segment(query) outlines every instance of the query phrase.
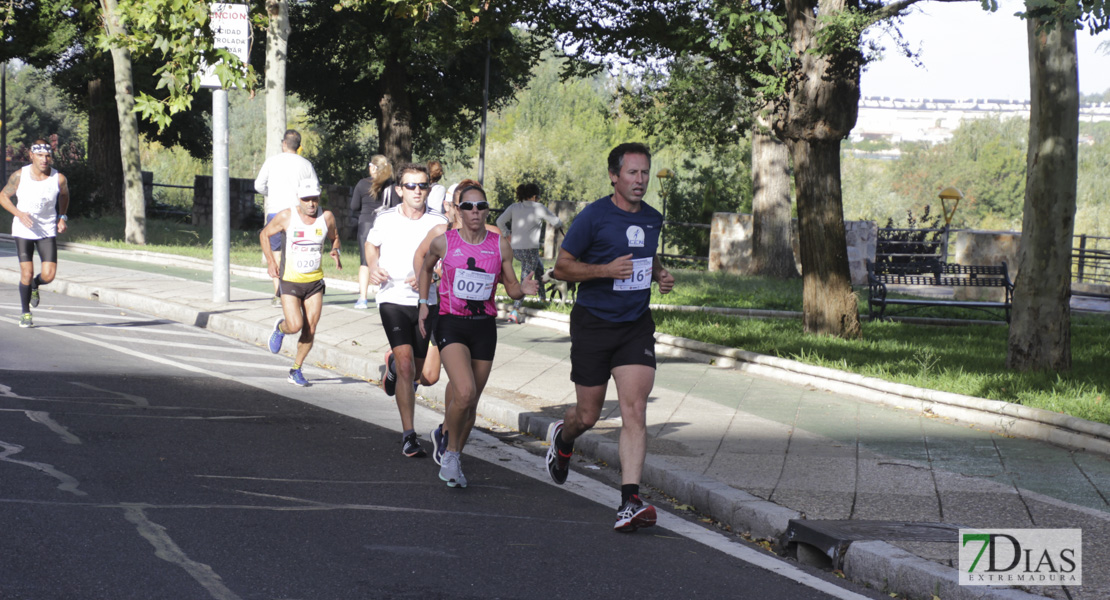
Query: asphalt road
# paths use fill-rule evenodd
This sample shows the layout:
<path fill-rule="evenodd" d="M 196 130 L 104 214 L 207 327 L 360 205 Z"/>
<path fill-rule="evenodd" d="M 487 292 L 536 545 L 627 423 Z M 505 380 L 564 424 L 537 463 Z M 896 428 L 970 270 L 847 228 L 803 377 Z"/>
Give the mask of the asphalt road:
<path fill-rule="evenodd" d="M 394 402 L 368 383 L 314 367 L 304 369 L 313 386 L 300 389 L 285 382 L 290 359 L 195 328 L 44 291 L 33 329 L 19 329 L 16 288 L 0 285 L 0 599 L 68 599 L 613 598 L 877 598 L 883 596 L 798 567 L 697 522 L 661 512 L 659 527 L 625 535 L 611 531 L 619 493 L 604 482 L 575 475 L 565 488 L 546 481 L 538 442 L 510 444 L 478 431 L 465 452 L 463 465 L 471 485 L 465 490 L 446 488 L 433 461 L 402 456 Z M 420 408 L 417 421 L 425 433 L 438 417 Z"/>

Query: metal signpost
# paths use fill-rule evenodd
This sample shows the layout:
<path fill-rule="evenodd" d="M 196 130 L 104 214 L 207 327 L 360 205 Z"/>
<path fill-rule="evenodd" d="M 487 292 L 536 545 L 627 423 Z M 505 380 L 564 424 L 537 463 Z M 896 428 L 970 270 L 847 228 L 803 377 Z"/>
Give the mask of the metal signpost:
<path fill-rule="evenodd" d="M 213 283 L 213 302 L 225 303 L 230 301 L 230 219 L 228 143 L 229 139 L 227 90 L 223 89 L 213 67 L 204 67 L 201 73 L 202 87 L 213 88 L 212 132 L 213 138 L 213 187 L 212 210 Z M 249 60 L 250 25 L 248 5 L 216 3 L 210 6 L 210 27 L 214 35 L 216 48 L 226 48 L 245 63 Z"/>

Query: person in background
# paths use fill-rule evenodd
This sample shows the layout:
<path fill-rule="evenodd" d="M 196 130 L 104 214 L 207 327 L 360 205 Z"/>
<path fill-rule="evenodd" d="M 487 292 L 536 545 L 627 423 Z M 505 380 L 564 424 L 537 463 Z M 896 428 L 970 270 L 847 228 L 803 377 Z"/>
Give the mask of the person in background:
<path fill-rule="evenodd" d="M 352 192 L 350 203 L 350 215 L 357 218 L 357 238 L 360 256 L 359 279 L 359 297 L 354 305 L 355 309 L 366 309 L 368 305 L 368 289 L 370 285 L 370 277 L 364 246 L 367 235 L 372 228 L 376 217 L 383 209 L 397 204 L 392 178 L 393 174 L 391 164 L 384 155 L 374 155 L 368 165 L 369 177 L 360 180 Z"/>
<path fill-rule="evenodd" d="M 444 204 L 446 193 L 446 188 L 439 183 L 443 175 L 443 169 L 439 160 L 432 160 L 427 163 L 430 179 L 432 186 L 429 191 L 428 197 L 426 203 L 429 208 L 441 213 L 445 213 L 444 208 Z"/>
<path fill-rule="evenodd" d="M 287 209 L 297 209 L 299 203 L 298 188 L 302 180 L 310 180 L 319 185 L 317 176 L 311 163 L 298 154 L 302 140 L 300 133 L 292 128 L 285 132 L 281 144 L 281 152 L 266 159 L 257 176 L 254 185 L 256 191 L 265 197 L 266 224 L 280 212 Z M 269 242 L 271 251 L 280 254 L 284 243 L 280 230 Z M 273 277 L 274 296 L 271 302 L 271 306 L 281 306 L 281 293 L 279 289 L 280 278 Z M 276 258 L 280 263 L 280 255 Z"/>
<path fill-rule="evenodd" d="M 516 201 L 502 212 L 496 221 L 497 226 L 502 230 L 509 230 L 514 258 L 521 263 L 521 281 L 529 274 L 534 274 L 535 281 L 542 281 L 544 267 L 539 252 L 541 246 L 540 237 L 541 228 L 544 221 L 560 232 L 564 224 L 559 218 L 539 202 L 540 190 L 536 183 L 526 183 L 516 187 Z M 520 324 L 523 320 L 518 313 L 523 301 L 515 300 L 508 321 Z M 546 301 L 542 284 L 539 290 L 540 301 Z"/>
<path fill-rule="evenodd" d="M 54 281 L 57 267 L 57 236 L 67 230 L 67 213 L 70 198 L 67 178 L 52 168 L 52 147 L 46 140 L 36 139 L 31 146 L 31 163 L 14 172 L 0 191 L 0 205 L 13 215 L 11 234 L 15 240 L 20 269 L 19 293 L 21 305 L 20 328 L 34 327 L 30 307 L 37 307 L 40 301 L 39 286 Z M 38 251 L 42 273 L 34 275 L 33 254 Z M 16 203 L 11 203 L 14 196 Z"/>

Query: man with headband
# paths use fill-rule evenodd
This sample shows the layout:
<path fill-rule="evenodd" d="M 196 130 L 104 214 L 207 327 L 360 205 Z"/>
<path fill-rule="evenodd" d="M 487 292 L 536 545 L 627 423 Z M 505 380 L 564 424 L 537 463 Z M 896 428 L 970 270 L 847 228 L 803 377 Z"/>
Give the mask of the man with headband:
<path fill-rule="evenodd" d="M 37 307 L 40 300 L 38 287 L 54 280 L 57 267 L 57 254 L 56 235 L 66 231 L 69 200 L 68 183 L 66 177 L 51 167 L 52 147 L 46 140 L 38 139 L 31 146 L 31 164 L 13 173 L 0 193 L 0 205 L 14 216 L 11 232 L 16 241 L 20 270 L 19 292 L 22 312 L 19 326 L 25 328 L 34 327 L 30 307 Z M 40 256 L 41 270 L 40 275 L 34 276 L 33 254 L 36 250 Z"/>

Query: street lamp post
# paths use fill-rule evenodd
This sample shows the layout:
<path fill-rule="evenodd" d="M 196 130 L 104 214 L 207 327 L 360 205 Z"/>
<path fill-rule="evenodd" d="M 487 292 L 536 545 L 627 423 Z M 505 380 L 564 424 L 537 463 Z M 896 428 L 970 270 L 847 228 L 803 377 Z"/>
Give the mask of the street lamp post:
<path fill-rule="evenodd" d="M 950 186 L 941 191 L 939 195 L 942 205 L 942 209 L 945 222 L 943 238 L 943 250 L 942 255 L 945 262 L 947 262 L 948 253 L 949 231 L 950 223 L 952 219 L 960 201 L 964 196 L 960 190 L 954 187 Z M 950 211 L 947 205 L 948 200 L 954 201 Z"/>
<path fill-rule="evenodd" d="M 665 254 L 665 243 L 664 232 L 666 224 L 667 199 L 666 180 L 673 178 L 674 172 L 667 168 L 662 168 L 656 175 L 660 182 L 660 195 L 662 202 L 662 208 L 663 226 L 660 231 L 660 255 Z"/>

